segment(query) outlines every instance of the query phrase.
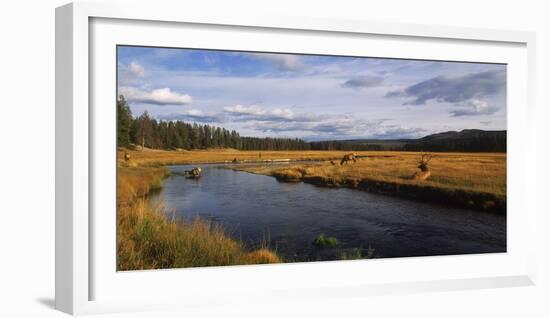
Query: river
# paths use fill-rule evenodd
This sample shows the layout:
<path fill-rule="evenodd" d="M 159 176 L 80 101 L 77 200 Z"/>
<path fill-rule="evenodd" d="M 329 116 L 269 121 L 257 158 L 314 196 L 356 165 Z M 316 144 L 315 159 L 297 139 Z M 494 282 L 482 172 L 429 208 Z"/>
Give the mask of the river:
<path fill-rule="evenodd" d="M 260 246 L 262 242 L 266 243 L 287 261 L 339 260 L 343 253 L 353 254 L 359 250 L 365 256 L 369 247 L 374 250 L 374 257 L 401 257 L 506 252 L 506 216 L 421 202 L 345 188 L 325 188 L 303 183 L 282 183 L 271 177 L 226 169 L 221 165 L 200 165 L 203 171 L 201 180 L 194 180 L 175 174 L 165 180 L 162 190 L 152 196 L 153 201 L 163 201 L 168 210 L 184 220 L 190 220 L 198 216 L 223 225 L 229 235 L 253 248 Z M 321 234 L 338 238 L 340 244 L 334 248 L 318 248 L 311 243 Z M 180 173 L 194 166 L 177 165 L 168 167 L 173 172 Z"/>

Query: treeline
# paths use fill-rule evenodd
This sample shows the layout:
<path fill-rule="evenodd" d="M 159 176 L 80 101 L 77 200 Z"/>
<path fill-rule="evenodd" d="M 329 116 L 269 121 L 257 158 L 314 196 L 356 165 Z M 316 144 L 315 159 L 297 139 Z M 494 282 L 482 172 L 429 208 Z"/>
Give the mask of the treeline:
<path fill-rule="evenodd" d="M 243 150 L 310 150 L 310 144 L 300 139 L 274 138 L 268 138 L 246 137 L 240 137 L 240 146 L 236 149 Z"/>
<path fill-rule="evenodd" d="M 338 141 L 332 140 L 330 141 L 326 141 L 310 142 L 310 146 L 311 150 L 319 150 L 330 151 L 334 150 L 339 151 L 367 151 L 390 150 L 397 150 L 401 147 L 396 147 L 392 148 L 389 144 L 371 143 L 360 143 L 349 141 Z"/>
<path fill-rule="evenodd" d="M 139 116 L 134 118 L 130 108 L 122 94 L 117 101 L 117 146 L 122 147 L 129 147 L 133 145 L 156 149 L 197 149 L 220 148 L 232 148 L 240 150 L 306 150 L 310 147 L 308 143 L 300 139 L 280 138 L 241 137 L 238 132 L 219 127 L 187 123 L 182 121 L 164 121 L 151 118 L 146 111 Z"/>
<path fill-rule="evenodd" d="M 458 132 L 454 131 L 445 132 L 429 135 L 422 138 L 416 139 L 376 140 L 352 140 L 311 142 L 311 150 L 317 150 L 370 151 L 382 150 L 397 151 L 425 151 L 448 152 L 506 152 L 507 138 L 506 131 L 488 131 L 473 129 L 467 129 Z"/>
<path fill-rule="evenodd" d="M 431 135 L 409 142 L 404 145 L 403 150 L 410 151 L 429 151 L 452 152 L 506 152 L 507 148 L 507 135 L 506 131 L 488 131 L 473 129 L 468 129 L 457 132 L 447 132 Z"/>

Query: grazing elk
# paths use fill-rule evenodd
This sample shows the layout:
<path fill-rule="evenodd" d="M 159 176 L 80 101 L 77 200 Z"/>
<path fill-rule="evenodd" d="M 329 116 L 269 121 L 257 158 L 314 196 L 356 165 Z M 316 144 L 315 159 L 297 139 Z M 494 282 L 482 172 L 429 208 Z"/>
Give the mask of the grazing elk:
<path fill-rule="evenodd" d="M 342 159 L 340 163 L 340 165 L 343 165 L 345 163 L 350 162 L 350 161 L 355 163 L 357 161 L 356 156 L 357 158 L 357 154 L 355 153 L 348 153 L 350 154 L 345 154 Z"/>
<path fill-rule="evenodd" d="M 197 179 L 201 177 L 201 173 L 202 171 L 200 167 L 196 167 L 191 170 L 185 171 L 187 175 L 188 178 L 192 178 Z"/>
<path fill-rule="evenodd" d="M 124 155 L 124 159 L 125 161 L 129 161 L 131 157 L 129 153 L 125 152 Z"/>
<path fill-rule="evenodd" d="M 431 154 L 422 154 L 419 163 L 418 168 L 421 170 L 413 175 L 413 179 L 417 180 L 418 181 L 424 181 L 428 179 L 431 175 L 428 164 L 429 162 L 433 157 Z"/>
<path fill-rule="evenodd" d="M 336 164 L 332 159 L 330 162 L 331 165 L 336 165 Z"/>

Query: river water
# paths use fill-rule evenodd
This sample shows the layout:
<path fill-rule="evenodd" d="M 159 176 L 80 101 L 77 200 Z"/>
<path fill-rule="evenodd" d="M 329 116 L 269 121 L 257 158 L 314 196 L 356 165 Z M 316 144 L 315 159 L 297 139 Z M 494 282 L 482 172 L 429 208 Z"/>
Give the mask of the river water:
<path fill-rule="evenodd" d="M 165 180 L 163 189 L 152 197 L 153 201 L 162 200 L 169 211 L 187 221 L 198 216 L 223 225 L 229 235 L 253 248 L 260 246 L 262 242 L 266 243 L 287 261 L 339 260 L 343 253 L 354 254 L 358 251 L 365 256 L 369 247 L 374 250 L 374 257 L 401 257 L 506 252 L 506 216 L 419 202 L 347 188 L 325 188 L 303 183 L 282 183 L 272 177 L 230 170 L 220 165 L 200 165 L 203 171 L 201 180 L 194 180 L 175 174 Z M 340 244 L 334 248 L 318 248 L 311 243 L 321 234 L 338 238 Z M 168 167 L 175 173 L 189 170 L 194 166 L 177 165 Z"/>

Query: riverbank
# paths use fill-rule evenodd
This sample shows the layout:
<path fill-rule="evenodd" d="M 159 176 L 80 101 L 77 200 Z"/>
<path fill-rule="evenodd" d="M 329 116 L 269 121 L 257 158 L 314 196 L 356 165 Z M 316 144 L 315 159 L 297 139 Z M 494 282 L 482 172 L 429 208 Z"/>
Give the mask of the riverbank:
<path fill-rule="evenodd" d="M 117 158 L 120 166 L 156 166 L 173 165 L 196 164 L 253 163 L 287 162 L 304 161 L 339 160 L 342 156 L 349 152 L 343 151 L 241 151 L 233 149 L 222 149 L 166 151 L 149 149 L 142 151 L 119 149 Z M 366 151 L 362 152 L 356 152 L 361 156 L 393 156 L 397 152 L 383 152 Z M 125 153 L 131 157 L 128 161 L 123 158 Z"/>
<path fill-rule="evenodd" d="M 398 196 L 421 201 L 505 214 L 506 210 L 506 154 L 472 154 L 438 153 L 430 163 L 430 169 L 432 176 L 426 181 L 417 181 L 412 178 L 412 174 L 417 170 L 418 153 L 394 153 L 390 155 L 361 158 L 356 163 L 348 164 L 342 166 L 328 162 L 290 164 L 284 167 L 265 165 L 234 165 L 231 169 L 247 172 L 272 176 L 283 182 L 304 182 L 327 187 L 348 187 L 378 193 Z"/>
<path fill-rule="evenodd" d="M 251 251 L 245 247 L 243 243 L 232 239 L 221 226 L 198 218 L 190 222 L 184 222 L 175 218 L 168 213 L 162 204 L 151 204 L 148 198 L 149 193 L 158 190 L 162 187 L 162 180 L 170 174 L 165 167 L 119 165 L 118 170 L 117 201 L 117 270 L 133 270 L 211 266 L 277 263 L 282 261 L 276 253 L 264 247 Z"/>

